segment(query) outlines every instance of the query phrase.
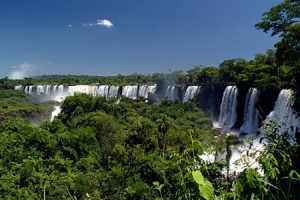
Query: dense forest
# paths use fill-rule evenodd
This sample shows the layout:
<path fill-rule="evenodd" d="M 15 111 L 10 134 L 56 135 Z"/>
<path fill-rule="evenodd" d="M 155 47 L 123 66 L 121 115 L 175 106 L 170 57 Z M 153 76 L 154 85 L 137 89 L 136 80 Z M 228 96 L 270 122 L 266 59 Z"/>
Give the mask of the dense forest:
<path fill-rule="evenodd" d="M 285 0 L 265 13 L 261 21 L 254 26 L 279 37 L 279 42 L 274 45 L 275 49 L 256 54 L 253 59 L 248 61 L 242 58 L 229 59 L 222 62 L 218 67 L 198 65 L 187 71 L 172 71 L 166 74 L 157 73 L 146 75 L 135 73 L 131 75 L 100 76 L 49 75 L 13 80 L 6 78 L 0 79 L 0 199 L 7 199 L 207 199 L 300 199 L 300 162 L 299 133 L 296 129 L 296 141 L 292 142 L 288 132 L 279 132 L 280 126 L 271 123 L 258 129 L 254 137 L 258 136 L 259 142 L 264 142 L 265 147 L 254 151 L 244 148 L 247 157 L 242 157 L 239 161 L 245 170 L 238 174 L 229 172 L 229 161 L 232 154 L 231 147 L 235 145 L 255 145 L 252 136 L 245 140 L 235 135 L 224 134 L 221 130 L 213 128 L 212 119 L 220 111 L 212 109 L 219 106 L 224 89 L 229 85 L 237 86 L 245 97 L 248 88 L 257 88 L 260 92 L 260 117 L 264 119 L 274 106 L 271 102 L 275 101 L 280 90 L 288 88 L 296 92 L 296 99 L 293 108 L 300 113 L 300 0 Z M 54 106 L 60 103 L 52 101 L 42 101 L 41 95 L 30 95 L 22 91 L 14 90 L 15 86 L 44 85 L 86 85 L 147 85 L 156 84 L 159 90 L 171 84 L 178 87 L 201 86 L 201 96 L 185 102 L 165 98 L 157 94 L 149 94 L 148 98 L 141 97 L 134 99 L 124 97 L 108 99 L 88 94 L 76 94 L 61 101 L 61 113 L 50 122 L 50 116 Z M 254 159 L 259 165 L 259 169 L 250 167 Z M 220 157 L 211 162 L 210 155 Z"/>

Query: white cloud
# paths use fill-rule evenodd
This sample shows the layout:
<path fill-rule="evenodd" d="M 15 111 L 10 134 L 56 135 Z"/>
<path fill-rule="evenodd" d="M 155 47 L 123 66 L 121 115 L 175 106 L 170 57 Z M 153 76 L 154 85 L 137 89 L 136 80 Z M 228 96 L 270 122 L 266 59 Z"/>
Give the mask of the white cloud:
<path fill-rule="evenodd" d="M 82 25 L 87 27 L 94 26 L 97 24 L 95 23 L 96 24 L 90 23 L 82 23 Z"/>
<path fill-rule="evenodd" d="M 113 23 L 110 21 L 106 19 L 97 19 L 96 23 L 82 23 L 82 25 L 87 27 L 98 26 L 103 26 L 109 28 L 113 27 Z"/>
<path fill-rule="evenodd" d="M 34 65 L 26 63 L 21 64 L 19 67 L 14 66 L 10 67 L 13 69 L 11 73 L 9 75 L 9 79 L 23 79 L 25 77 L 29 76 L 29 74 L 30 70 L 34 68 Z"/>
<path fill-rule="evenodd" d="M 113 27 L 113 25 L 111 21 L 105 19 L 99 20 L 101 19 L 97 19 L 97 25 L 108 27 L 108 28 Z"/>
<path fill-rule="evenodd" d="M 70 23 L 68 26 L 68 27 L 72 28 L 73 27 Z"/>

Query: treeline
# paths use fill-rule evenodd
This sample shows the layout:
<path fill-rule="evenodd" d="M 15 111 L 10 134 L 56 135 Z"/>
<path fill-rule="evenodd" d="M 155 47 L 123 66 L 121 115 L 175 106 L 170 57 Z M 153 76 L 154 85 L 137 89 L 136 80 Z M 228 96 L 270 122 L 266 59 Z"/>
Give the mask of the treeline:
<path fill-rule="evenodd" d="M 268 50 L 266 54 L 257 54 L 253 60 L 247 61 L 241 58 L 225 60 L 217 67 L 195 66 L 186 72 L 180 71 L 175 71 L 165 74 L 156 73 L 149 75 L 144 75 L 135 73 L 127 76 L 122 75 L 112 76 L 86 76 L 62 75 L 42 76 L 27 78 L 20 80 L 10 80 L 7 78 L 0 79 L 0 87 L 4 89 L 13 88 L 14 85 L 44 85 L 48 84 L 55 85 L 74 85 L 87 84 L 110 85 L 150 84 L 163 84 L 183 86 L 198 85 L 209 87 L 215 87 L 219 85 L 236 84 L 236 85 L 257 87 L 260 91 L 264 91 L 268 89 L 279 89 L 287 86 L 295 88 L 297 83 L 297 72 L 293 66 L 285 65 L 278 66 L 276 63 L 275 50 Z"/>
<path fill-rule="evenodd" d="M 116 76 L 85 76 L 63 75 L 42 76 L 27 78 L 23 80 L 10 80 L 7 78 L 0 79 L 0 89 L 12 89 L 14 85 L 31 85 L 44 84 L 61 85 L 95 84 L 118 85 L 141 84 L 151 84 L 155 83 L 159 84 L 192 85 L 200 85 L 210 87 L 214 87 L 220 85 L 234 84 L 251 87 L 257 87 L 261 92 L 269 89 L 278 90 L 283 87 L 292 87 L 298 91 L 300 87 L 300 37 L 300 24 L 299 20 L 300 16 L 300 1 L 285 0 L 277 6 L 272 7 L 269 11 L 264 13 L 261 21 L 255 25 L 257 29 L 261 29 L 265 32 L 270 32 L 272 36 L 277 35 L 280 39 L 274 46 L 275 50 L 268 50 L 265 54 L 259 53 L 250 61 L 240 58 L 225 60 L 218 67 L 204 66 L 196 66 L 186 72 L 180 71 L 174 71 L 167 74 L 161 74 L 157 73 L 146 75 L 136 73 L 126 76 L 120 74 Z"/>

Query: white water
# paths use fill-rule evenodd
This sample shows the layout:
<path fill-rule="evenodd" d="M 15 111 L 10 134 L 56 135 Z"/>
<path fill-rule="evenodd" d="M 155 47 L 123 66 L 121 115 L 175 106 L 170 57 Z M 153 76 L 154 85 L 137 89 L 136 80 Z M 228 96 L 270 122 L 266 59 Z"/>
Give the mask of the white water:
<path fill-rule="evenodd" d="M 147 98 L 149 93 L 153 93 L 153 95 L 156 91 L 157 87 L 156 83 L 155 85 L 149 85 L 147 88 L 146 96 L 145 97 Z"/>
<path fill-rule="evenodd" d="M 236 86 L 227 86 L 223 94 L 222 102 L 220 108 L 220 112 L 218 120 L 218 124 L 222 129 L 226 131 L 233 127 L 236 122 L 237 118 L 236 107 L 237 109 L 237 98 L 238 90 Z"/>
<path fill-rule="evenodd" d="M 154 85 L 138 85 L 116 86 L 102 85 L 98 86 L 94 85 L 77 85 L 73 86 L 53 85 L 39 85 L 25 86 L 25 87 L 21 85 L 15 86 L 15 90 L 23 90 L 27 93 L 31 94 L 44 95 L 48 97 L 48 100 L 61 101 L 67 96 L 71 96 L 78 93 L 83 93 L 90 94 L 94 96 L 99 96 L 107 98 L 116 98 L 121 96 L 125 96 L 132 99 L 136 99 L 139 95 L 147 98 L 149 93 L 155 93 L 158 85 Z M 175 100 L 173 99 L 178 99 L 178 89 L 174 86 L 169 86 L 168 88 L 167 95 L 170 99 Z"/>
<path fill-rule="evenodd" d="M 215 158 L 216 159 L 214 154 L 211 154 L 205 151 L 204 151 L 202 155 L 198 156 L 207 164 L 210 164 L 215 162 Z"/>
<path fill-rule="evenodd" d="M 93 95 L 94 96 L 99 96 L 103 97 L 108 98 L 109 90 L 109 86 L 107 85 L 101 85 L 97 87 L 96 87 L 94 92 Z"/>
<path fill-rule="evenodd" d="M 184 95 L 183 102 L 184 103 L 191 99 L 192 99 L 199 94 L 201 86 L 188 86 L 186 90 Z"/>
<path fill-rule="evenodd" d="M 294 91 L 290 89 L 283 89 L 279 94 L 277 99 L 275 103 L 275 106 L 273 110 L 267 117 L 263 125 L 263 127 L 265 127 L 270 124 L 273 125 L 277 126 L 276 132 L 279 134 L 286 132 L 290 135 L 292 140 L 294 140 L 296 131 L 300 129 L 300 120 L 297 116 L 294 110 L 292 109 L 295 99 Z"/>
<path fill-rule="evenodd" d="M 124 96 L 132 99 L 136 99 L 138 95 L 138 86 L 136 85 L 132 86 L 123 86 L 122 91 L 122 96 Z"/>
<path fill-rule="evenodd" d="M 257 111 L 256 106 L 258 99 L 258 90 L 255 88 L 249 88 L 247 95 L 245 104 L 244 113 L 243 123 L 240 129 L 238 130 L 241 132 L 249 134 L 255 134 L 258 127 L 259 120 L 258 119 L 258 109 Z"/>
<path fill-rule="evenodd" d="M 265 144 L 261 143 L 260 142 L 261 137 L 251 138 L 253 137 L 247 137 L 242 139 L 243 143 L 242 145 L 237 145 L 233 146 L 230 148 L 231 152 L 231 156 L 229 162 L 229 175 L 232 176 L 237 175 L 244 171 L 244 169 L 248 168 L 252 168 L 257 170 L 262 176 L 263 172 L 257 160 L 260 155 L 265 152 Z M 226 169 L 224 169 L 222 174 L 226 174 Z"/>
<path fill-rule="evenodd" d="M 62 101 L 66 95 L 66 90 L 65 86 L 61 85 L 44 85 L 28 86 L 23 87 L 25 86 L 18 85 L 20 86 L 15 86 L 15 90 L 24 90 L 26 93 L 31 94 L 44 95 L 44 99 L 43 100 L 47 101 L 51 100 L 56 101 Z"/>
<path fill-rule="evenodd" d="M 174 86 L 168 86 L 166 91 L 166 95 L 165 95 L 168 99 L 173 100 L 178 99 L 178 88 L 177 88 Z"/>
<path fill-rule="evenodd" d="M 84 93 L 88 94 L 95 95 L 97 90 L 98 86 L 90 85 L 77 85 L 73 86 L 68 86 L 68 95 L 72 96 L 72 95 L 80 93 Z"/>
<path fill-rule="evenodd" d="M 61 110 L 60 106 L 54 106 L 54 111 L 52 112 L 50 121 L 53 121 L 56 116 L 61 112 Z"/>
<path fill-rule="evenodd" d="M 240 138 L 244 144 L 235 145 L 230 147 L 231 152 L 231 156 L 229 162 L 229 176 L 236 176 L 240 173 L 246 168 L 249 167 L 257 169 L 259 173 L 263 173 L 257 161 L 258 156 L 264 151 L 264 145 L 259 142 L 260 138 L 258 137 L 253 139 L 253 141 L 249 141 L 251 137 Z M 227 86 L 223 94 L 222 102 L 220 108 L 220 113 L 219 118 L 217 123 L 219 127 L 220 127 L 229 134 L 235 135 L 239 138 L 239 132 L 229 131 L 234 125 L 237 119 L 237 115 L 236 111 L 237 105 L 237 98 L 238 90 L 236 86 Z M 239 131 L 252 134 L 256 131 L 258 124 L 258 114 L 256 109 L 256 105 L 258 98 L 258 91 L 254 88 L 250 88 L 248 91 L 245 104 L 244 115 L 244 122 Z M 223 169 L 223 174 L 227 176 L 227 169 Z"/>
<path fill-rule="evenodd" d="M 300 119 L 296 115 L 292 107 L 294 103 L 295 99 L 294 91 L 287 89 L 283 89 L 279 94 L 273 110 L 267 117 L 264 123 L 261 128 L 262 131 L 260 136 L 254 138 L 253 142 L 251 143 L 244 138 L 242 138 L 244 145 L 237 145 L 231 148 L 232 154 L 230 161 L 230 166 L 229 170 L 231 175 L 238 174 L 243 171 L 247 167 L 256 168 L 260 174 L 264 174 L 257 160 L 258 156 L 266 151 L 266 143 L 260 143 L 261 136 L 263 138 L 264 132 L 270 127 L 267 125 L 275 126 L 277 127 L 276 131 L 278 135 L 287 132 L 291 136 L 290 141 L 292 144 L 295 143 L 295 135 L 296 131 L 300 129 Z M 251 101 L 255 102 L 257 97 L 249 98 L 249 103 L 248 107 L 250 107 Z M 252 93 L 255 97 L 255 92 L 253 89 Z M 222 172 L 225 174 L 226 169 Z M 274 132 L 274 129 L 270 130 Z M 250 127 L 249 125 L 245 127 Z"/>
<path fill-rule="evenodd" d="M 148 96 L 149 92 L 154 93 L 156 92 L 156 87 L 158 86 L 154 85 L 140 85 L 139 88 L 138 96 L 142 96 L 143 97 L 148 98 Z"/>
<path fill-rule="evenodd" d="M 117 86 L 111 86 L 110 85 L 108 94 L 107 98 L 115 98 L 119 96 L 119 88 L 121 87 Z"/>

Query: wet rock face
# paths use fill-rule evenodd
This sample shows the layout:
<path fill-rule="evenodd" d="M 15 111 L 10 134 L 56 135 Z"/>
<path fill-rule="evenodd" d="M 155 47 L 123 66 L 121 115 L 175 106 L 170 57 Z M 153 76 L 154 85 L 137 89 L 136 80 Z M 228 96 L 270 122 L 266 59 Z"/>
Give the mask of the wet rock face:
<path fill-rule="evenodd" d="M 298 112 L 298 115 L 300 115 L 299 112 L 300 114 L 300 88 L 296 91 L 295 96 L 295 101 L 293 107 L 295 110 L 296 111 Z"/>

